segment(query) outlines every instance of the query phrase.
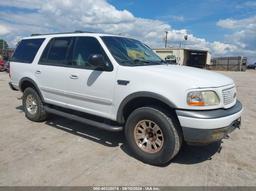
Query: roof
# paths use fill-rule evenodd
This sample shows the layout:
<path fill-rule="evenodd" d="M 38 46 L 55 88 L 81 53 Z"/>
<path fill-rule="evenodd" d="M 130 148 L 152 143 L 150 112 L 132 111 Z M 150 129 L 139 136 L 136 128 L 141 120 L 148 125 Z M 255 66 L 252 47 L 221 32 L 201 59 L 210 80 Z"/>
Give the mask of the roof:
<path fill-rule="evenodd" d="M 32 39 L 45 38 L 60 37 L 64 37 L 81 36 L 95 36 L 93 37 L 100 36 L 117 36 L 121 37 L 123 36 L 111 34 L 99 33 L 84 31 L 74 31 L 76 32 L 71 32 L 55 33 L 39 34 L 32 34 L 31 36 L 23 38 L 24 39 Z"/>
<path fill-rule="evenodd" d="M 40 34 L 35 33 L 37 34 L 31 34 L 31 36 L 36 36 L 47 35 L 51 35 L 66 34 L 81 33 L 93 33 L 95 32 L 87 31 L 77 31 L 79 30 L 72 32 L 66 32 L 58 33 L 54 33 Z"/>

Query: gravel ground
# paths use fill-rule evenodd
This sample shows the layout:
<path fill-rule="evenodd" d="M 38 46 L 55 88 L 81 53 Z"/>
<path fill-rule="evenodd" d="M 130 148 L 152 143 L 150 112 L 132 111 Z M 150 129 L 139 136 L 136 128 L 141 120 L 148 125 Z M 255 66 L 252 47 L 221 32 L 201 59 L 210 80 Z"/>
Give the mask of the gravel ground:
<path fill-rule="evenodd" d="M 56 116 L 50 118 L 47 122 L 41 123 L 32 122 L 26 119 L 19 99 L 21 96 L 20 92 L 11 91 L 8 86 L 9 76 L 5 73 L 0 73 L 0 186 L 43 186 L 47 185 L 54 186 L 118 185 L 123 186 L 128 185 L 181 186 L 211 186 L 215 185 L 222 186 L 256 186 L 256 151 L 255 147 L 256 143 L 256 71 L 249 71 L 245 72 L 221 72 L 234 79 L 238 87 L 238 97 L 244 106 L 244 110 L 241 129 L 235 131 L 231 134 L 230 139 L 225 139 L 221 145 L 222 149 L 218 143 L 202 147 L 188 146 L 184 146 L 176 158 L 167 167 L 156 167 L 145 164 L 131 157 L 123 145 L 123 134 L 106 132 L 95 128 Z"/>

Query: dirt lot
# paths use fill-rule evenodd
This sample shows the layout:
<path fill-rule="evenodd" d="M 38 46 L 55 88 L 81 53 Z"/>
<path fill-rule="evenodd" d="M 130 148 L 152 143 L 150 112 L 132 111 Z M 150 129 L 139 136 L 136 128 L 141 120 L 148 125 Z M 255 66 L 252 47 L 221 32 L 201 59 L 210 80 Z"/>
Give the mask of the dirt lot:
<path fill-rule="evenodd" d="M 237 130 L 233 132 L 230 138 L 223 141 L 222 149 L 219 153 L 219 144 L 215 144 L 203 147 L 199 147 L 185 146 L 171 164 L 165 167 L 156 167 L 145 164 L 131 157 L 123 145 L 123 137 L 122 133 L 110 133 L 69 120 L 59 117 L 53 117 L 44 123 L 35 123 L 26 119 L 22 110 L 21 101 L 16 98 L 20 98 L 21 94 L 10 90 L 7 83 L 10 79 L 6 73 L 0 73 L 0 186 L 27 185 L 55 185 L 53 186 L 74 185 L 78 186 L 85 185 L 149 185 L 162 186 L 173 185 L 182 185 L 209 186 L 213 185 L 246 186 L 256 186 L 256 147 L 256 71 L 249 71 L 245 72 L 222 72 L 234 79 L 238 87 L 238 96 L 244 106 L 243 120 L 241 130 Z"/>

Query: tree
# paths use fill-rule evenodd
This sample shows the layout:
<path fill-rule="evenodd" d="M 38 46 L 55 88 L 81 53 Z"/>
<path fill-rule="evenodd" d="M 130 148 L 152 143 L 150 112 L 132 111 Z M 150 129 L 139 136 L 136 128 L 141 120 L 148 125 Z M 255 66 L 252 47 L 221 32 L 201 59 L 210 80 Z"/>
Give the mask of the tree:
<path fill-rule="evenodd" d="M 8 45 L 6 41 L 2 39 L 0 39 L 0 49 L 2 53 L 3 51 L 8 49 Z"/>
<path fill-rule="evenodd" d="M 6 41 L 2 39 L 0 39 L 0 56 L 5 59 L 8 59 L 9 57 L 9 51 L 8 53 L 9 48 L 8 45 Z"/>

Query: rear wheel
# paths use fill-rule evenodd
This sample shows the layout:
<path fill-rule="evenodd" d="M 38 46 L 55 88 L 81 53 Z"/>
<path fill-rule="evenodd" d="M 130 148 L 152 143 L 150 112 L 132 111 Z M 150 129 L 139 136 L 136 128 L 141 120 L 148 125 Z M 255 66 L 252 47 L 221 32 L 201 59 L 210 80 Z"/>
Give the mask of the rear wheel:
<path fill-rule="evenodd" d="M 26 88 L 23 94 L 23 105 L 25 114 L 28 119 L 32 121 L 39 122 L 46 120 L 47 116 L 47 114 L 45 110 L 41 99 L 37 92 L 32 88 L 30 87 L 28 88 Z"/>
<path fill-rule="evenodd" d="M 179 152 L 182 142 L 179 126 L 175 118 L 170 116 L 158 109 L 151 107 L 143 107 L 137 109 L 131 113 L 127 120 L 125 128 L 125 133 L 127 144 L 128 146 L 135 156 L 135 157 L 144 162 L 155 165 L 162 165 L 168 162 Z"/>

